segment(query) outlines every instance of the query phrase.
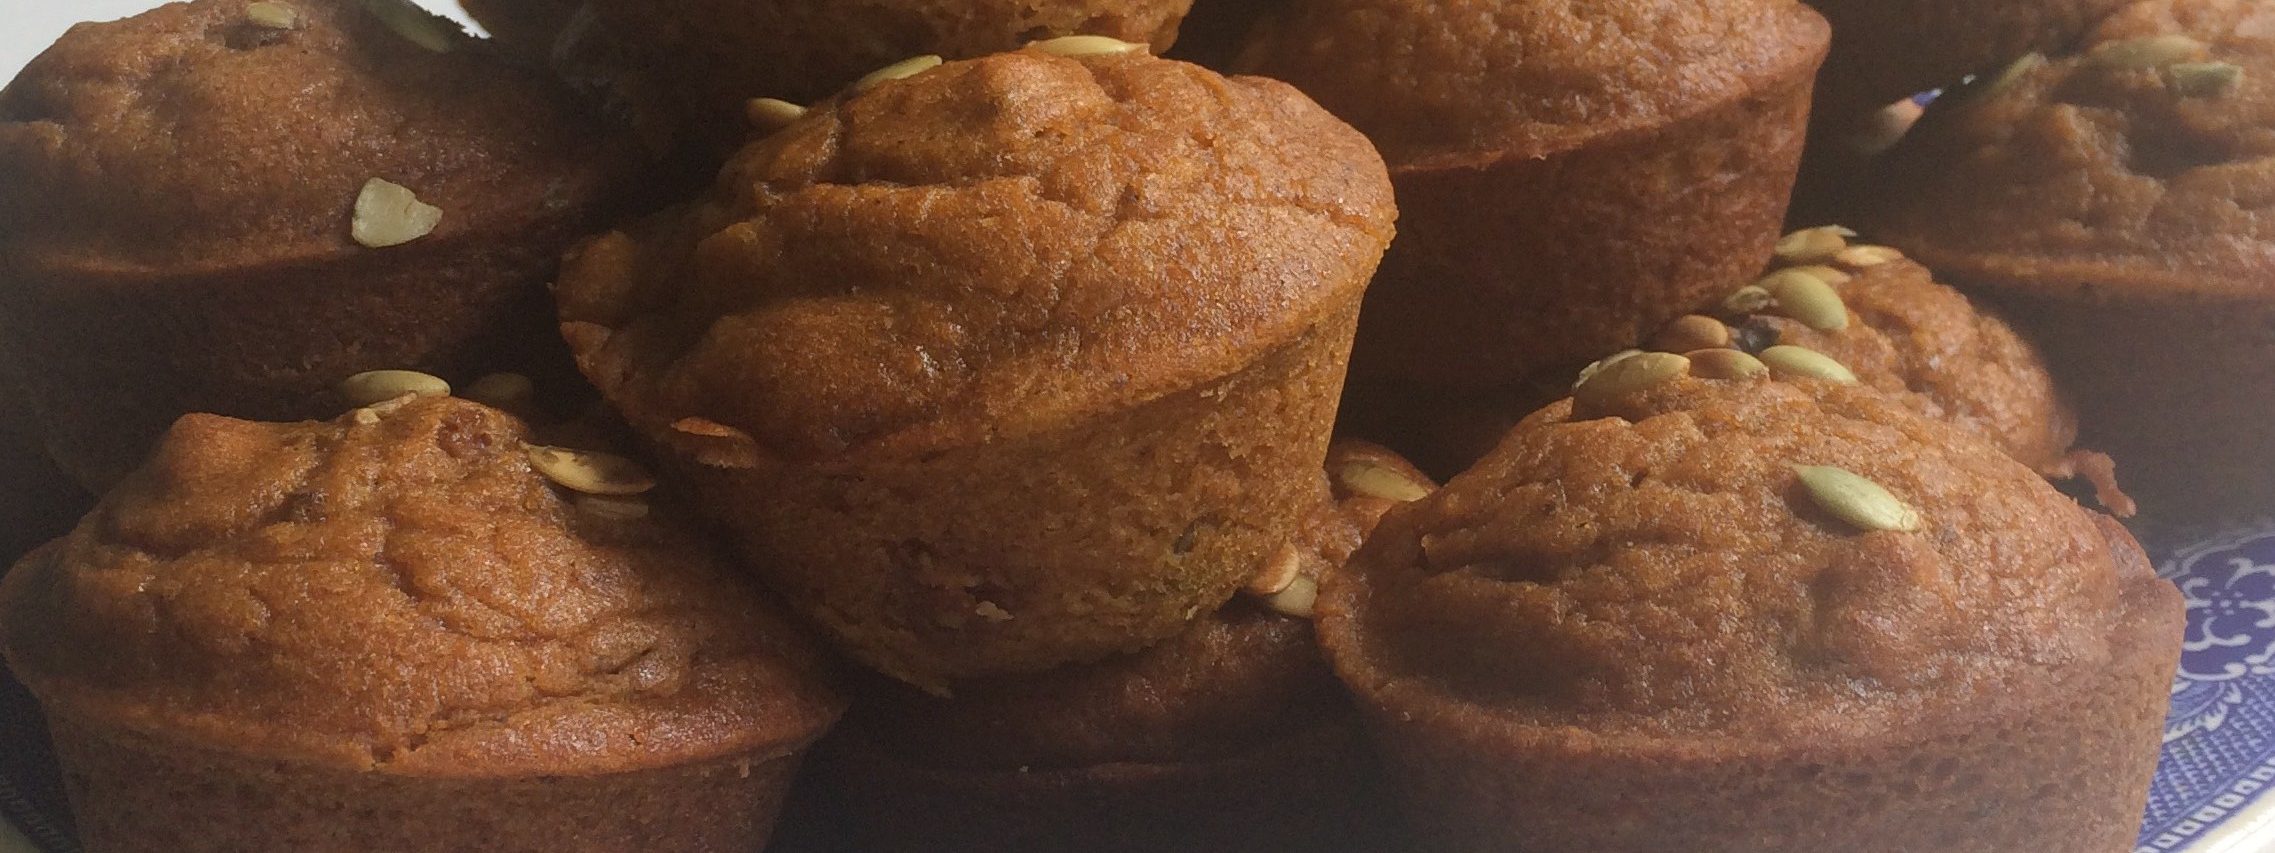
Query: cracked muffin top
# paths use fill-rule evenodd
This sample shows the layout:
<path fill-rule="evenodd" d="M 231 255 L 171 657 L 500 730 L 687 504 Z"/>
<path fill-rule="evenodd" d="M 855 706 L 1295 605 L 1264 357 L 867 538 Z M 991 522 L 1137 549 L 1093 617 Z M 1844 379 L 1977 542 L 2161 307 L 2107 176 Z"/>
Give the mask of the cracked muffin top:
<path fill-rule="evenodd" d="M 701 537 L 665 514 L 589 505 L 537 471 L 522 424 L 499 411 L 453 398 L 422 398 L 354 411 L 336 421 L 275 424 L 189 414 L 171 430 L 148 465 L 112 492 L 75 532 L 27 558 L 0 585 L 0 652 L 43 700 L 105 723 L 243 752 L 411 775 L 462 776 L 616 772 L 804 745 L 832 721 L 843 704 L 822 681 L 819 650 L 744 583 Z"/>
<path fill-rule="evenodd" d="M 1291 5 L 1264 23 L 1242 64 L 1293 84 L 1369 135 L 1393 164 L 1473 161 L 1482 156 L 1528 157 L 1557 153 L 1609 132 L 1663 125 L 1711 109 L 1793 75 L 1797 66 L 1821 61 L 1830 39 L 1829 28 L 1817 14 L 1794 0 L 1723 0 L 1714 3 L 1635 0 L 1319 0 Z"/>
<path fill-rule="evenodd" d="M 2073 54 L 2047 61 L 2027 60 L 1983 85 L 1937 105 L 1899 148 L 1889 172 L 1888 206 L 1872 217 L 1875 233 L 1949 276 L 2070 287 L 2079 282 L 2134 284 L 2173 292 L 2263 294 L 2275 269 L 2275 105 L 2275 6 L 2250 0 L 2153 0 L 2128 6 L 2103 23 Z"/>
<path fill-rule="evenodd" d="M 122 21 L 79 24 L 25 68 L 0 97 L 0 250 L 39 262 L 173 273 L 309 260 L 366 251 L 350 233 L 356 202 L 375 177 L 406 188 L 443 215 L 423 241 L 512 232 L 530 222 L 578 215 L 608 194 L 633 165 L 633 149 L 590 119 L 554 81 L 503 62 L 450 24 L 404 4 L 342 0 L 199 0 L 168 5 Z"/>
<path fill-rule="evenodd" d="M 1430 497 L 1392 511 L 1321 600 L 1322 630 L 1338 668 L 1361 692 L 1401 684 L 1434 691 L 1494 721 L 1544 727 L 1582 725 L 1603 735 L 1758 742 L 1881 732 L 1935 716 L 1964 715 L 1978 696 L 2025 703 L 2065 677 L 2106 664 L 2121 617 L 2157 581 L 2138 547 L 2113 521 L 2083 509 L 1988 443 L 1870 389 L 1815 380 L 1709 379 L 1683 374 L 1683 359 L 1659 353 L 1601 369 L 1570 399 L 1528 417 L 1488 457 Z"/>
<path fill-rule="evenodd" d="M 1355 301 L 1391 237 L 1394 210 L 1384 166 L 1363 137 L 1278 81 L 1223 77 L 1196 66 L 1135 53 L 1068 58 L 1030 50 L 940 66 L 846 96 L 739 152 L 704 199 L 583 245 L 568 258 L 557 291 L 564 331 L 587 374 L 635 424 L 730 436 L 776 454 L 903 453 L 1050 428 L 1192 387 L 1237 371 Z"/>

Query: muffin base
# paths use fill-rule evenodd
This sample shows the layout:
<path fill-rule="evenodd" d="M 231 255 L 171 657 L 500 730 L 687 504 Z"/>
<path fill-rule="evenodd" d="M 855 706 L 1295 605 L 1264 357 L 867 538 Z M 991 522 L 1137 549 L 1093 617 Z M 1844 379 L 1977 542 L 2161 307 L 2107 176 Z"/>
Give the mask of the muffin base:
<path fill-rule="evenodd" d="M 1230 376 L 1099 419 L 1044 433 L 948 449 L 920 457 L 789 462 L 763 459 L 742 467 L 711 467 L 665 449 L 701 499 L 699 506 L 736 534 L 753 568 L 859 661 L 909 683 L 938 691 L 955 678 L 1028 673 L 1144 647 L 1184 630 L 1188 619 L 1222 605 L 1313 507 L 1356 319 L 1356 305 L 1329 314 L 1286 345 Z"/>
<path fill-rule="evenodd" d="M 1581 147 L 1535 158 L 1497 157 L 1476 162 L 1426 162 L 1392 167 L 1401 218 L 1399 232 L 1368 295 L 1352 372 L 1363 380 L 1397 379 L 1443 388 L 1500 388 L 1518 385 L 1540 370 L 1585 363 L 1626 347 L 1675 317 L 1715 304 L 1737 284 L 1750 279 L 1772 254 L 1799 166 L 1817 56 L 1811 56 L 1780 83 L 1712 107 L 1677 123 L 1591 139 Z"/>
<path fill-rule="evenodd" d="M 1170 764 L 1117 764 L 1008 771 L 957 770 L 908 764 L 856 735 L 831 741 L 816 761 L 819 781 L 830 787 L 838 845 L 832 849 L 874 851 L 1090 851 L 1094 853 L 1161 853 L 1200 850 L 1255 852 L 1389 849 L 1397 845 L 1391 819 L 1377 806 L 1381 798 L 1369 781 L 1379 773 L 1354 716 L 1294 732 L 1238 757 Z"/>
<path fill-rule="evenodd" d="M 468 379 L 473 371 L 514 370 L 531 373 L 543 383 L 567 382 L 575 375 L 554 327 L 543 283 L 578 226 L 565 220 L 514 241 L 412 243 L 403 247 L 270 267 L 182 272 L 67 265 L 44 267 L 0 257 L 0 279 L 12 285 L 0 297 L 1 334 L 41 436 L 60 467 L 90 489 L 103 490 L 141 463 L 148 448 L 179 414 L 209 412 L 263 421 L 329 417 L 344 409 L 330 389 L 340 378 L 370 369 L 408 368 Z"/>
<path fill-rule="evenodd" d="M 496 851 L 500 853 L 631 853 L 635 851 L 754 851 L 764 846 L 798 765 L 799 756 L 741 755 L 675 767 L 591 776 L 495 779 L 414 777 L 253 758 L 77 721 L 55 713 L 49 722 L 82 842 L 87 849 L 123 853 L 335 853 L 370 851 Z"/>
<path fill-rule="evenodd" d="M 2131 849 L 2159 750 L 2183 616 L 2179 593 L 2142 564 L 2124 591 L 2124 611 L 2110 638 L 2117 655 L 2105 668 L 2078 667 L 2067 679 L 2034 686 L 2031 693 L 1952 697 L 1966 709 L 1934 723 L 1864 739 L 1828 737 L 1761 743 L 1608 736 L 1578 728 L 1534 726 L 1448 696 L 1422 680 L 1383 673 L 1362 651 L 1332 655 L 1345 679 L 1354 683 L 1418 835 L 1443 850 L 1749 853 L 1841 851 L 1852 853 L 1995 853 L 2031 849 L 2115 853 Z M 1363 645 L 1346 635 L 1329 641 L 1330 651 Z"/>

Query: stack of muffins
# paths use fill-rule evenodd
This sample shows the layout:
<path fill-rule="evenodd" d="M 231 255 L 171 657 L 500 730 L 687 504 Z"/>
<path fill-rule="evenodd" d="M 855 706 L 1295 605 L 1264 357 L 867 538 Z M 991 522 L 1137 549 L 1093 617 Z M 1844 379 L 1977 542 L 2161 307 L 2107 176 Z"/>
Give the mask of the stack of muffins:
<path fill-rule="evenodd" d="M 0 426 L 55 495 L 1 504 L 8 533 L 96 506 L 0 580 L 0 654 L 42 703 L 89 850 L 719 851 L 794 850 L 1933 850 L 2125 850 L 2143 800 L 2178 644 L 2179 599 L 2121 525 L 2048 482 L 2083 474 L 2109 512 L 2131 514 L 2111 463 L 2193 470 L 2134 426 L 2154 387 L 2220 382 L 2214 359 L 2095 350 L 2130 323 L 2253 317 L 2252 264 L 2274 257 L 2252 229 L 2270 20 L 2246 0 L 2000 3 L 1992 26 L 1924 52 L 1856 34 L 1900 6 L 1925 39 L 1967 23 L 1948 3 L 1627 0 L 1047 0 L 1015 3 L 468 0 L 490 40 L 396 0 L 194 0 L 66 34 L 0 94 Z M 1947 83 L 1954 91 L 1881 159 L 1822 156 L 1829 120 Z M 1882 231 L 1784 224 L 1805 162 L 1814 203 Z M 2229 450 L 2275 457 L 2275 435 Z"/>

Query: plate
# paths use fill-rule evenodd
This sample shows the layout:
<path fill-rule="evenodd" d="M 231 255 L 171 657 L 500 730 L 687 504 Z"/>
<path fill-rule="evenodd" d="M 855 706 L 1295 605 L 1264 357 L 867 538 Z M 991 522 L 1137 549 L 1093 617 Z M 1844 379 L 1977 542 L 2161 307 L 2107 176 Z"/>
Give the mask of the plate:
<path fill-rule="evenodd" d="M 2254 853 L 2275 849 L 2275 799 L 2264 796 L 2275 783 L 2275 521 L 2239 527 L 2176 550 L 2160 564 L 2160 573 L 2175 582 L 2186 600 L 2187 615 L 2181 665 L 2174 682 L 2162 753 L 2135 853 Z"/>

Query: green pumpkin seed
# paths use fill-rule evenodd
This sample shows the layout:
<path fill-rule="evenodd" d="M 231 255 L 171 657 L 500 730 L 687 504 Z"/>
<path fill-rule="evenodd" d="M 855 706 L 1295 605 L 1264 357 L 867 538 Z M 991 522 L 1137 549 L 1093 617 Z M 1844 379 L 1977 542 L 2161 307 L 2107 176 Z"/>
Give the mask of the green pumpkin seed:
<path fill-rule="evenodd" d="M 1875 482 L 1845 469 L 1833 466 L 1793 465 L 1793 469 L 1815 503 L 1823 510 L 1864 531 L 1916 531 L 1923 521 L 1916 510 Z"/>

